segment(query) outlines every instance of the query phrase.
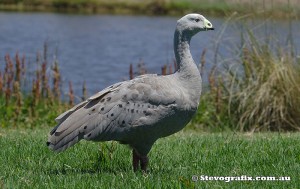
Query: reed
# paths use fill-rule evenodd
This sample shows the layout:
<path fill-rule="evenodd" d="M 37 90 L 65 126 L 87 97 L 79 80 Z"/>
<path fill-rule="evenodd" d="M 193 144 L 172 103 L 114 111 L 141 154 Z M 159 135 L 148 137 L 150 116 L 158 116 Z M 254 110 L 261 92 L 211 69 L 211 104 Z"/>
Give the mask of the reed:
<path fill-rule="evenodd" d="M 68 92 L 69 100 L 69 104 L 70 106 L 74 106 L 74 95 L 72 83 L 73 82 L 69 81 L 69 94 Z"/>
<path fill-rule="evenodd" d="M 161 68 L 161 74 L 163 75 L 167 75 L 167 65 L 163 65 Z"/>
<path fill-rule="evenodd" d="M 134 78 L 133 71 L 133 66 L 134 65 L 130 64 L 129 73 L 129 78 L 130 80 Z"/>
<path fill-rule="evenodd" d="M 83 101 L 87 99 L 88 93 L 87 95 L 86 81 L 83 82 L 82 91 L 82 96 L 81 100 Z"/>
<path fill-rule="evenodd" d="M 54 66 L 52 67 L 53 75 L 53 88 L 52 90 L 55 98 L 58 100 L 60 99 L 60 94 L 61 96 L 60 89 L 60 73 L 57 59 L 54 63 Z"/>
<path fill-rule="evenodd" d="M 1 70 L 0 72 L 0 94 L 1 98 L 3 94 L 3 78 Z"/>

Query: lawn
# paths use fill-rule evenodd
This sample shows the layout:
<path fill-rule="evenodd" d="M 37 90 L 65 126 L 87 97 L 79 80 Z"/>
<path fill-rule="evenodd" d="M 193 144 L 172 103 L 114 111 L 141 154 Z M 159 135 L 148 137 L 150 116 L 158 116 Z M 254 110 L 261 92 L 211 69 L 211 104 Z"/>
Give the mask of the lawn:
<path fill-rule="evenodd" d="M 0 134 L 0 144 L 1 148 L 0 159 L 1 164 L 0 175 L 0 188 L 297 188 L 300 184 L 300 156 L 299 133 L 261 133 L 252 135 L 235 133 L 197 133 L 190 131 L 185 131 L 164 139 L 157 141 L 149 155 L 150 159 L 150 170 L 146 175 L 141 172 L 134 173 L 131 168 L 131 153 L 129 148 L 116 142 L 96 143 L 83 141 L 63 153 L 57 154 L 47 149 L 45 145 L 48 129 L 26 130 L 1 129 Z M 192 181 L 192 175 L 222 176 L 240 176 L 245 175 L 254 177 L 259 176 L 289 176 L 291 181 L 233 181 L 229 182 L 219 181 Z"/>

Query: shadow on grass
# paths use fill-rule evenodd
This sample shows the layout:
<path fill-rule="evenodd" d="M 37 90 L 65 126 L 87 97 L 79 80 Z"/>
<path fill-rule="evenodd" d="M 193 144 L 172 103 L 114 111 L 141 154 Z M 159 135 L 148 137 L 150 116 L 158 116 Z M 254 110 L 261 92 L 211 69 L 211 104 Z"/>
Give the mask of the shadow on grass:
<path fill-rule="evenodd" d="M 63 175 L 82 174 L 99 174 L 103 173 L 116 174 L 119 172 L 129 172 L 133 170 L 126 168 L 128 167 L 120 167 L 116 169 L 117 168 L 109 167 L 102 167 L 102 168 L 98 166 L 94 168 L 83 168 L 77 167 L 79 168 L 73 168 L 69 167 L 64 164 L 61 168 L 51 169 L 49 169 L 45 172 L 48 173 L 50 175 Z"/>
<path fill-rule="evenodd" d="M 79 173 L 80 174 L 99 174 L 103 173 L 116 174 L 119 172 L 128 172 L 132 171 L 131 166 L 131 164 L 126 165 L 124 164 L 117 163 L 117 161 L 114 165 L 113 159 L 109 159 L 102 157 L 104 156 L 99 156 L 95 162 L 94 163 L 80 164 L 80 167 L 73 167 L 62 162 L 60 168 L 52 169 L 51 168 L 45 171 L 49 174 L 52 175 L 67 175 Z"/>
<path fill-rule="evenodd" d="M 141 174 L 145 174 L 140 170 L 136 171 L 138 172 L 133 172 L 132 165 L 133 164 L 129 163 L 125 165 L 121 165 L 119 164 L 114 166 L 109 163 L 105 161 L 101 161 L 100 157 L 95 164 L 92 165 L 88 164 L 81 164 L 82 166 L 81 167 L 77 167 L 75 168 L 63 163 L 62 163 L 60 168 L 51 169 L 51 168 L 47 169 L 45 172 L 50 175 L 63 175 L 84 174 L 91 174 L 89 175 L 97 174 L 101 174 L 105 173 L 109 174 L 113 174 L 115 175 L 121 172 L 134 173 L 138 175 Z M 155 168 L 155 162 L 153 162 L 152 168 L 150 162 L 148 169 L 147 174 L 157 174 L 155 173 L 163 174 L 167 174 L 171 171 L 169 167 L 163 167 Z"/>

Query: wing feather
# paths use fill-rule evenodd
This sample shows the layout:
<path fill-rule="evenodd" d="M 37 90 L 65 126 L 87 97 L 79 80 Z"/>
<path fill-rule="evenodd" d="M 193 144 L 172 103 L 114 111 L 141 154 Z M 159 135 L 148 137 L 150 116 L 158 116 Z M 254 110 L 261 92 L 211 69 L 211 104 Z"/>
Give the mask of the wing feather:
<path fill-rule="evenodd" d="M 61 151 L 73 145 L 77 142 L 82 139 L 100 141 L 111 140 L 126 141 L 128 139 L 130 131 L 139 126 L 149 123 L 153 124 L 166 116 L 170 110 L 168 109 L 169 105 L 175 103 L 176 99 L 176 95 L 170 95 L 172 92 L 171 88 L 166 88 L 169 81 L 160 80 L 160 82 L 154 81 L 157 76 L 151 75 L 137 78 L 133 80 L 118 83 L 107 88 L 94 95 L 85 101 L 81 103 L 57 117 L 58 124 L 50 133 L 48 144 L 50 148 L 57 151 Z M 158 112 L 157 111 L 159 107 L 164 107 L 164 113 Z"/>

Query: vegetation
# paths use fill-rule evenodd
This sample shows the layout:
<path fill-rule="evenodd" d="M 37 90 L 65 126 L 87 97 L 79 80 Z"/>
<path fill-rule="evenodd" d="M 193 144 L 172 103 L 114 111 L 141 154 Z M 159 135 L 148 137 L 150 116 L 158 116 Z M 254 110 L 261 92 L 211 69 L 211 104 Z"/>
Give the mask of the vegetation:
<path fill-rule="evenodd" d="M 295 145 L 299 140 L 299 133 L 291 134 L 266 133 L 262 134 L 246 135 L 233 133 L 213 134 L 201 134 L 192 132 L 182 132 L 175 135 L 158 141 L 150 153 L 150 171 L 146 174 L 132 172 L 131 164 L 131 152 L 126 146 L 115 143 L 117 142 L 97 143 L 83 141 L 61 154 L 56 154 L 47 149 L 45 144 L 47 129 L 27 129 L 18 131 L 7 129 L 0 133 L 1 154 L 0 159 L 2 163 L 0 173 L 0 188 L 216 188 L 295 188 L 299 187 L 300 151 L 300 145 Z M 244 175 L 254 177 L 259 176 L 290 177 L 290 181 L 233 181 L 228 183 L 223 181 L 192 181 L 192 175 L 223 176 L 240 176 Z"/>
<path fill-rule="evenodd" d="M 54 125 L 54 119 L 62 112 L 74 104 L 74 96 L 71 81 L 69 84 L 69 94 L 68 92 L 69 102 L 62 101 L 60 74 L 57 59 L 51 65 L 51 74 L 47 73 L 47 69 L 49 64 L 47 60 L 47 44 L 45 44 L 43 56 L 39 53 L 37 53 L 35 68 L 32 68 L 32 63 L 26 61 L 25 54 L 21 58 L 17 52 L 13 61 L 8 53 L 5 57 L 5 61 L 6 63 L 3 71 L 0 71 L 0 112 L 1 114 L 0 127 L 18 127 L 22 128 L 27 127 L 34 127 Z M 83 92 L 85 95 L 85 86 L 83 86 Z"/>
<path fill-rule="evenodd" d="M 287 2 L 282 0 L 262 1 L 250 1 L 246 0 L 238 1 L 231 0 L 227 1 L 221 0 L 206 0 L 202 1 L 192 0 L 148 0 L 144 1 L 132 0 L 116 0 L 112 1 L 106 0 L 0 0 L 0 10 L 25 11 L 57 11 L 62 12 L 97 13 L 134 14 L 167 15 L 183 14 L 190 12 L 200 12 L 206 15 L 215 15 L 222 16 L 229 15 L 234 12 L 239 12 L 241 15 L 246 14 L 255 14 L 262 15 L 259 13 L 264 12 L 281 18 L 291 14 L 295 17 L 299 17 L 299 12 L 300 8 L 297 0 L 290 0 Z"/>
<path fill-rule="evenodd" d="M 251 39 L 251 43 L 244 47 L 241 57 L 241 61 L 234 67 L 232 67 L 225 72 L 224 79 L 218 81 L 217 85 L 222 87 L 221 92 L 223 96 L 219 97 L 229 108 L 225 110 L 229 113 L 229 117 L 240 131 L 249 130 L 271 130 L 275 131 L 292 130 L 300 130 L 299 121 L 300 110 L 296 107 L 300 104 L 300 87 L 299 89 L 300 76 L 299 63 L 287 52 L 280 51 L 278 55 L 274 55 L 267 45 L 257 43 L 251 32 L 248 34 Z"/>
<path fill-rule="evenodd" d="M 200 104 L 198 113 L 192 123 L 194 128 L 202 128 L 207 126 L 213 130 L 222 130 L 227 129 L 241 131 L 300 131 L 299 118 L 300 113 L 298 108 L 300 105 L 300 99 L 299 95 L 300 91 L 300 63 L 293 42 L 292 36 L 287 36 L 287 42 L 285 45 L 279 42 L 273 34 L 265 34 L 264 38 L 257 39 L 249 28 L 244 31 L 240 29 L 241 37 L 241 44 L 233 44 L 228 42 L 222 41 L 221 33 L 215 44 L 214 66 L 209 71 L 208 82 L 209 80 L 209 90 L 202 97 L 202 104 Z M 223 44 L 223 48 L 228 49 L 236 48 L 236 50 L 232 51 L 229 59 L 222 56 L 218 49 L 221 42 Z M 239 20 L 234 20 L 235 24 Z"/>

